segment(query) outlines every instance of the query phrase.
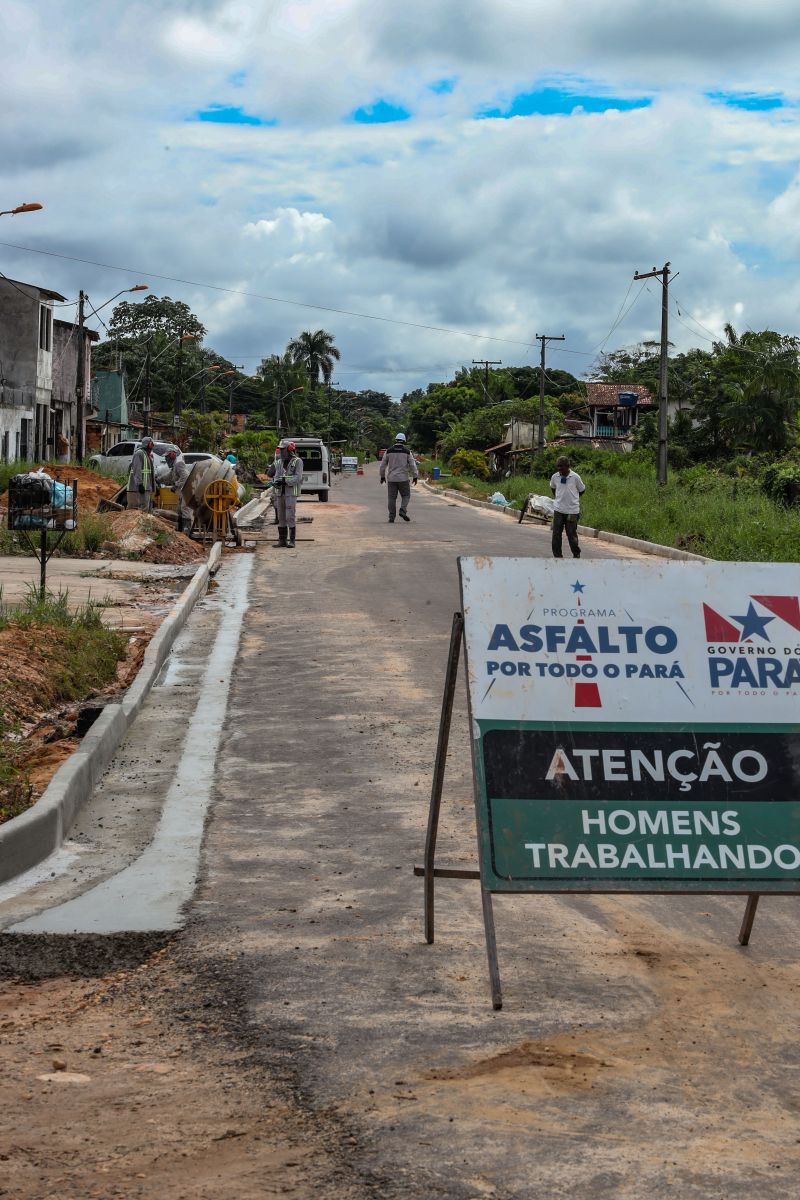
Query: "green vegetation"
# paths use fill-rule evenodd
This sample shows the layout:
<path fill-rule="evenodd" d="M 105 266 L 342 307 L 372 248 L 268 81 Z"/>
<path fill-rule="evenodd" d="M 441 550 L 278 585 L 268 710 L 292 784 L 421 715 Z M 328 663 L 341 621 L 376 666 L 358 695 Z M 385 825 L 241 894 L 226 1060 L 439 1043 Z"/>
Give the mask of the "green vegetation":
<path fill-rule="evenodd" d="M 89 514 L 80 516 L 76 529 L 65 533 L 55 552 L 55 556 L 83 557 L 96 553 L 105 542 L 118 542 L 118 537 L 111 526 L 107 514 Z M 0 555 L 17 555 L 30 556 L 31 552 L 20 533 L 8 530 L 3 524 L 0 528 Z M 31 536 L 38 539 L 38 530 L 31 530 Z"/>
<path fill-rule="evenodd" d="M 479 450 L 458 449 L 452 456 L 450 460 L 450 469 L 454 475 L 459 476 L 468 475 L 481 480 L 488 480 L 490 474 L 485 457 Z"/>
<path fill-rule="evenodd" d="M 48 593 L 41 600 L 37 589 L 31 588 L 24 602 L 11 606 L 0 603 L 0 638 L 4 644 L 0 656 L 0 824 L 23 811 L 31 804 L 32 790 L 25 769 L 26 742 L 15 737 L 19 727 L 18 711 L 33 707 L 43 711 L 67 702 L 85 699 L 114 679 L 118 663 L 126 654 L 127 636 L 102 625 L 98 605 L 89 603 L 75 611 L 70 610 L 68 592 Z M 25 682 L 20 681 L 17 665 L 25 660 Z"/>
<path fill-rule="evenodd" d="M 665 488 L 656 484 L 650 456 L 640 452 L 615 455 L 603 450 L 570 447 L 570 461 L 588 487 L 582 502 L 582 524 L 672 546 L 720 560 L 739 561 L 800 561 L 800 510 L 770 498 L 762 481 L 770 470 L 754 468 L 750 476 L 700 465 L 673 472 Z M 536 457 L 534 472 L 489 484 L 475 477 L 459 479 L 459 484 L 474 495 L 487 496 L 498 489 L 519 508 L 528 492 L 550 496 L 549 481 L 562 448 L 553 448 Z M 452 481 L 442 480 L 443 486 L 452 486 Z"/>

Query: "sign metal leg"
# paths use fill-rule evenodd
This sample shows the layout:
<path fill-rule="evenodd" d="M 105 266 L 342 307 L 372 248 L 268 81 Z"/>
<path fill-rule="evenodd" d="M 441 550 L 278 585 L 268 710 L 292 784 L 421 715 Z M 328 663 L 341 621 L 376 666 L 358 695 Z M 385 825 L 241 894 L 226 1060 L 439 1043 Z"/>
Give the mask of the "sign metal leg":
<path fill-rule="evenodd" d="M 738 937 L 739 944 L 743 946 L 748 946 L 749 942 L 754 920 L 760 897 L 760 894 L 749 894 L 747 900 L 744 916 Z"/>
<path fill-rule="evenodd" d="M 499 1011 L 502 1007 L 502 995 L 496 941 L 491 892 L 481 888 L 484 925 L 493 1008 Z"/>
<path fill-rule="evenodd" d="M 435 881 L 434 866 L 437 835 L 454 697 L 463 632 L 464 622 L 462 613 L 456 612 L 453 617 L 436 755 L 433 776 L 425 849 L 424 872 L 424 913 L 426 942 L 431 945 L 434 940 L 434 893 Z"/>

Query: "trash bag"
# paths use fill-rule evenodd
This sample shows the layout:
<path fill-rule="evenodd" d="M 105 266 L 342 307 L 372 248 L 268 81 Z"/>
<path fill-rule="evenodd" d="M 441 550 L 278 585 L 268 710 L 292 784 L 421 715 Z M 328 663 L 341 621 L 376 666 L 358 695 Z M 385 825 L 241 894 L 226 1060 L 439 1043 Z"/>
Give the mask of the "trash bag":
<path fill-rule="evenodd" d="M 505 507 L 509 507 L 511 502 L 507 500 L 503 494 L 498 491 L 493 494 L 490 498 L 490 503 Z"/>
<path fill-rule="evenodd" d="M 9 482 L 9 505 L 16 510 L 27 510 L 40 508 L 51 505 L 53 482 L 51 478 L 42 472 L 13 475 Z"/>

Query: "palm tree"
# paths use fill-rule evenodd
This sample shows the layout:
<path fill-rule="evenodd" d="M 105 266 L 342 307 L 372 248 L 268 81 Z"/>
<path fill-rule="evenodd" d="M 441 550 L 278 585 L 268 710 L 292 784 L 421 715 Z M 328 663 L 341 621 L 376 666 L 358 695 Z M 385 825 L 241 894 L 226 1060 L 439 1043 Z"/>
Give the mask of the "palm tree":
<path fill-rule="evenodd" d="M 320 382 L 320 374 L 325 384 L 329 383 L 333 372 L 334 362 L 340 360 L 341 353 L 334 343 L 334 337 L 322 329 L 313 332 L 305 331 L 287 344 L 287 354 L 294 362 L 302 364 L 306 368 L 311 388 Z"/>

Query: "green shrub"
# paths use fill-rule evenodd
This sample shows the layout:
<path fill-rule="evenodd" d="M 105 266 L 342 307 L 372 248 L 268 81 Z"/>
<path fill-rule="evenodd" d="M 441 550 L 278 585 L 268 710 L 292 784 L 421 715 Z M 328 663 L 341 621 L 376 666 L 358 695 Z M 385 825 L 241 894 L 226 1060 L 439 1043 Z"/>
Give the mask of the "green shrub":
<path fill-rule="evenodd" d="M 761 486 L 766 494 L 773 500 L 785 505 L 797 505 L 800 500 L 800 463 L 794 461 L 784 462 L 775 463 L 765 468 L 761 476 Z"/>
<path fill-rule="evenodd" d="M 450 460 L 450 468 L 453 474 L 459 476 L 470 475 L 481 480 L 489 480 L 489 471 L 484 454 L 480 451 L 461 449 L 455 452 Z"/>

